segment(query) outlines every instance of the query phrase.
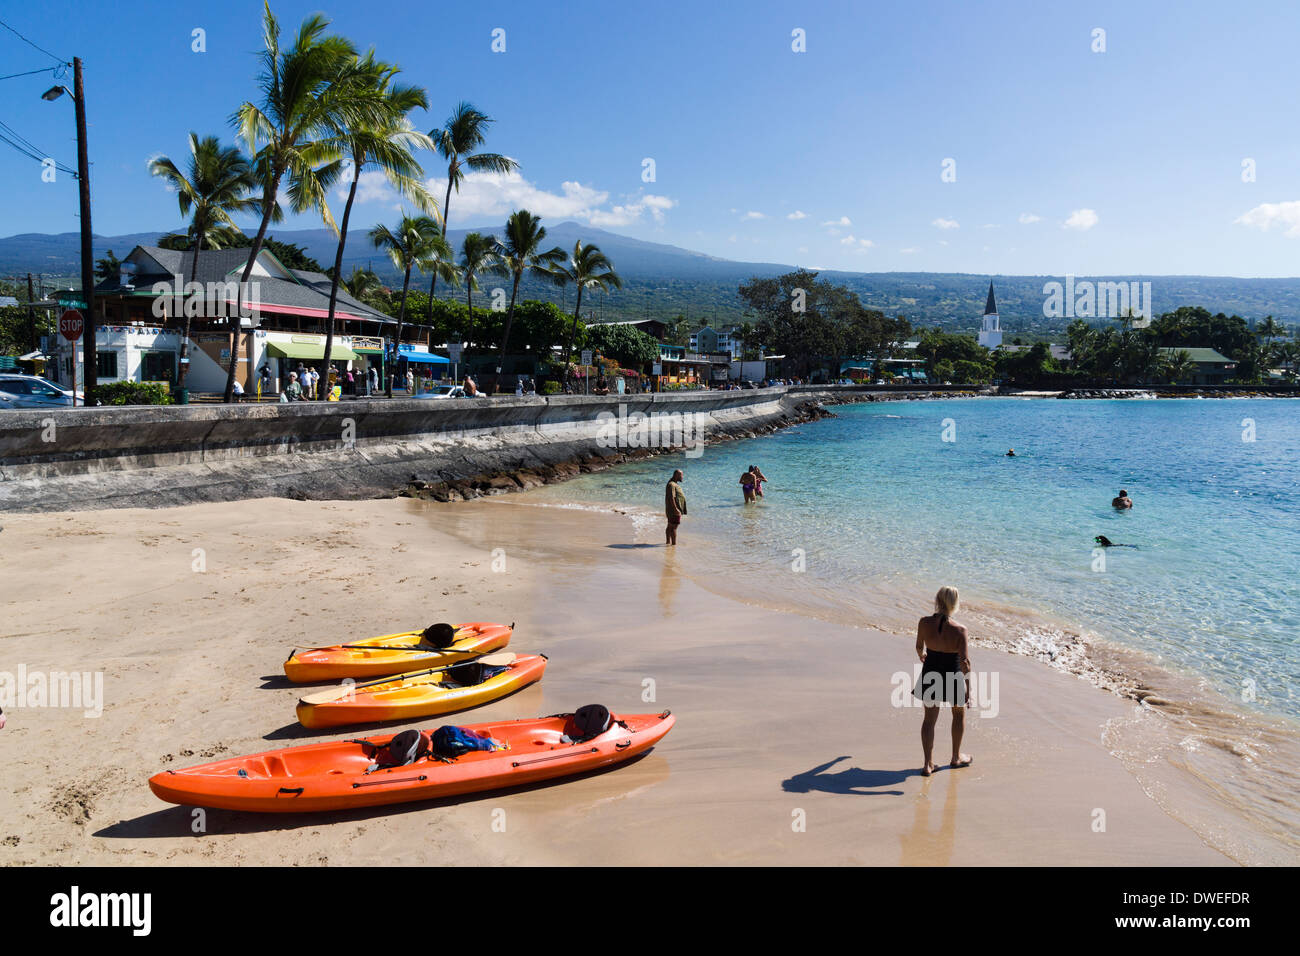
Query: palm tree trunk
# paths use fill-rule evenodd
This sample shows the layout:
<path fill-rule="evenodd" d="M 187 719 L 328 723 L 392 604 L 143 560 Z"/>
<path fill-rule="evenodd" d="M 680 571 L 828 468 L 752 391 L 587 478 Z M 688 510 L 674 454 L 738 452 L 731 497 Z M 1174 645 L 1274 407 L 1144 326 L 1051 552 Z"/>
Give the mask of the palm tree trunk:
<path fill-rule="evenodd" d="M 467 304 L 467 326 L 464 334 L 465 336 L 464 356 L 467 360 L 468 355 L 468 351 L 471 341 L 471 334 L 473 326 L 472 295 L 473 273 L 467 273 L 466 280 Z"/>
<path fill-rule="evenodd" d="M 502 341 L 501 349 L 493 385 L 493 394 L 499 391 L 500 376 L 510 335 L 517 293 L 522 274 L 521 270 L 515 273 L 511 299 Z"/>
<path fill-rule="evenodd" d="M 443 219 L 442 230 L 443 239 L 450 244 L 447 234 L 448 214 L 452 180 L 451 170 L 449 168 L 449 180 L 442 212 Z M 430 328 L 433 324 L 433 300 L 437 277 L 436 267 L 431 280 L 430 289 L 428 315 Z"/>
<path fill-rule="evenodd" d="M 263 246 L 274 208 L 275 198 L 283 171 L 277 171 L 263 199 L 263 216 L 257 233 L 254 239 L 240 282 L 239 296 L 242 300 L 243 292 L 257 258 Z M 227 403 L 233 403 L 233 390 L 239 355 L 239 343 L 240 319 L 237 307 L 236 314 L 230 321 L 232 325 L 231 340 L 231 353 L 228 368 L 228 376 L 223 401 Z"/>
<path fill-rule="evenodd" d="M 386 391 L 387 398 L 392 398 L 393 386 L 393 378 L 397 365 L 398 347 L 401 342 L 403 328 L 405 308 L 412 266 L 408 265 L 405 271 L 403 288 L 399 306 L 398 324 L 395 337 L 393 356 L 390 366 Z"/>
<path fill-rule="evenodd" d="M 577 299 L 575 307 L 574 318 L 573 324 L 566 348 L 564 362 L 566 379 L 568 365 L 571 359 L 573 343 L 576 336 L 576 332 L 579 320 L 580 307 L 583 290 L 583 284 L 579 281 L 577 292 Z"/>
<path fill-rule="evenodd" d="M 323 360 L 326 382 L 328 388 L 328 373 L 332 350 L 332 342 L 334 334 L 337 293 L 341 278 L 341 271 L 350 215 L 358 185 L 361 163 L 354 159 L 354 178 L 350 188 L 340 227 L 340 234 L 336 255 L 330 293 Z"/>
<path fill-rule="evenodd" d="M 191 330 L 191 317 L 189 311 L 182 306 L 183 312 L 183 328 L 180 352 L 181 363 L 177 378 L 177 389 L 185 387 L 189 369 L 189 342 Z M 195 239 L 191 275 L 192 281 L 197 281 L 197 268 L 202 242 L 202 234 L 200 230 Z"/>

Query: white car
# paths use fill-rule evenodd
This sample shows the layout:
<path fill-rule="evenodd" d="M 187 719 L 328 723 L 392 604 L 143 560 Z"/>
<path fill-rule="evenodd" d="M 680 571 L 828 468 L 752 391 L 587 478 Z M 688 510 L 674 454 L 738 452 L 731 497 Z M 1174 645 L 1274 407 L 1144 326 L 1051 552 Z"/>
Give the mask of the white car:
<path fill-rule="evenodd" d="M 38 376 L 13 373 L 0 373 L 0 408 L 39 408 L 69 406 L 74 404 L 73 392 Z M 77 391 L 75 404 L 80 405 L 84 404 L 84 395 Z"/>
<path fill-rule="evenodd" d="M 467 396 L 462 386 L 456 386 L 444 385 L 434 387 L 431 391 L 420 396 L 422 398 L 442 399 L 449 398 L 462 398 Z"/>

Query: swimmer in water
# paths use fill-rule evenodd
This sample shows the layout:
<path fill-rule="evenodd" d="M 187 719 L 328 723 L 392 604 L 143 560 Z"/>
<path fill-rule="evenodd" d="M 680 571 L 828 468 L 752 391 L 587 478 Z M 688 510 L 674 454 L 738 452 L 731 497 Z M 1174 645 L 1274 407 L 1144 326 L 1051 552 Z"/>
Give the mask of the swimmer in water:
<path fill-rule="evenodd" d="M 1016 457 L 1016 453 L 1015 453 L 1014 449 L 1009 449 L 1007 453 L 1006 452 L 1006 457 Z"/>
<path fill-rule="evenodd" d="M 1118 510 L 1127 510 L 1133 508 L 1133 503 L 1126 490 L 1120 489 L 1118 496 L 1112 500 L 1112 507 Z"/>
<path fill-rule="evenodd" d="M 1123 544 L 1115 543 L 1111 541 L 1104 535 L 1095 535 L 1094 540 L 1097 545 L 1104 548 L 1115 547 L 1122 547 L 1137 548 L 1137 545 Z"/>

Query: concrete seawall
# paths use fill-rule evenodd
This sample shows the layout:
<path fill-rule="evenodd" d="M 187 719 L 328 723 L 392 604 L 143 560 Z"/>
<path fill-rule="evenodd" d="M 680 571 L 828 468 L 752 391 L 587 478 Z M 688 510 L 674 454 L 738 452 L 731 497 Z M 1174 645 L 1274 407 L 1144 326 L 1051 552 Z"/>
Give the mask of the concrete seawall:
<path fill-rule="evenodd" d="M 501 477 L 523 472 L 538 483 L 624 459 L 692 445 L 701 434 L 705 443 L 756 434 L 805 419 L 811 405 L 867 398 L 862 388 L 782 387 L 728 392 L 688 392 L 599 397 L 570 396 L 445 400 L 373 400 L 263 405 L 130 407 L 13 411 L 0 415 L 0 511 L 41 511 L 153 506 L 270 496 L 323 499 L 359 499 L 397 495 L 416 481 L 458 497 L 528 485 L 528 480 Z M 668 429 L 647 448 L 637 447 L 636 426 L 621 442 L 617 437 L 617 420 L 637 422 L 638 412 Z M 895 397 L 914 397 L 915 391 L 901 390 Z"/>

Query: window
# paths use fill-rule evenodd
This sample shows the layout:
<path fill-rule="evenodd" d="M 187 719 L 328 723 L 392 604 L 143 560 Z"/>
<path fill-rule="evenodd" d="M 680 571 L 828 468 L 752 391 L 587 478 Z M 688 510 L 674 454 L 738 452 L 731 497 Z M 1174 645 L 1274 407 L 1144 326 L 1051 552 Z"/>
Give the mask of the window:
<path fill-rule="evenodd" d="M 176 357 L 175 353 L 168 351 L 150 351 L 141 353 L 141 381 L 165 381 L 171 384 L 175 384 L 175 373 Z"/>
<path fill-rule="evenodd" d="M 118 353 L 115 351 L 97 351 L 97 378 L 118 378 Z"/>

